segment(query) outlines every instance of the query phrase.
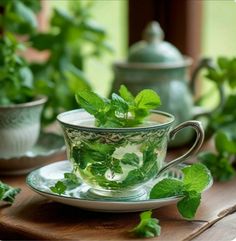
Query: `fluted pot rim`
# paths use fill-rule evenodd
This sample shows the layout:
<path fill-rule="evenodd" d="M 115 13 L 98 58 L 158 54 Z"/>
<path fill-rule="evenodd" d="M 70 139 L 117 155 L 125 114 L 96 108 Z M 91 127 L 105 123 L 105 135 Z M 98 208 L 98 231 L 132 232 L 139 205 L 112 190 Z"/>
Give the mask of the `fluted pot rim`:
<path fill-rule="evenodd" d="M 15 109 L 31 107 L 42 105 L 46 103 L 48 99 L 47 96 L 41 95 L 37 96 L 31 101 L 17 104 L 2 105 L 0 105 L 0 111 L 3 110 L 11 109 Z"/>

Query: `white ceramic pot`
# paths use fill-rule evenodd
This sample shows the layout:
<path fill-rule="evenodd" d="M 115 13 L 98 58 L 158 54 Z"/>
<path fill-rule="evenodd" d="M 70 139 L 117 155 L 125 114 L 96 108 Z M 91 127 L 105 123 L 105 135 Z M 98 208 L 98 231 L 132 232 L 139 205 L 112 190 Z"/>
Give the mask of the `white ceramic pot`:
<path fill-rule="evenodd" d="M 25 103 L 5 106 L 0 106 L 0 158 L 5 158 L 18 157 L 24 155 L 29 149 L 33 147 L 37 140 L 39 135 L 40 129 L 40 119 L 43 108 L 43 106 L 48 99 L 45 97 L 38 97 L 33 101 Z"/>

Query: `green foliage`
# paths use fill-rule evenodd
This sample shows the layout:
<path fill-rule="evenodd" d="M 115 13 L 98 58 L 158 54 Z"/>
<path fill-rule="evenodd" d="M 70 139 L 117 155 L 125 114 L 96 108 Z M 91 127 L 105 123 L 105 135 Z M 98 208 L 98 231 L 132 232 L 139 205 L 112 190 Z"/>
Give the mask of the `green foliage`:
<path fill-rule="evenodd" d="M 64 179 L 57 181 L 54 186 L 50 187 L 50 189 L 51 191 L 60 195 L 65 193 L 65 191 L 71 190 L 81 185 L 81 183 L 77 176 L 73 173 L 64 173 Z"/>
<path fill-rule="evenodd" d="M 0 37 L 0 87 L 1 85 L 0 92 L 0 105 L 5 105 L 21 103 L 27 102 L 32 100 L 35 94 L 34 84 L 33 80 L 33 76 L 31 71 L 27 64 L 27 62 L 21 57 L 16 54 L 16 52 L 22 49 L 23 45 L 19 44 L 13 35 L 9 33 L 5 33 L 4 35 Z"/>
<path fill-rule="evenodd" d="M 159 236 L 161 233 L 161 227 L 159 224 L 159 220 L 151 217 L 152 213 L 152 211 L 145 211 L 147 212 L 142 212 L 140 215 L 140 223 L 129 232 L 133 233 L 135 236 L 145 238 L 153 238 L 151 237 Z"/>
<path fill-rule="evenodd" d="M 202 163 L 199 163 L 183 168 L 182 171 L 184 175 L 183 182 L 185 189 L 189 190 L 193 190 L 198 192 L 202 192 L 210 182 L 211 180 L 211 176 L 209 173 L 209 171 L 206 166 L 201 164 Z"/>
<path fill-rule="evenodd" d="M 166 178 L 157 183 L 152 189 L 150 193 L 150 199 L 164 198 L 172 196 L 182 196 L 183 198 L 177 203 L 177 207 L 181 215 L 185 218 L 190 219 L 194 218 L 198 207 L 199 207 L 201 198 L 201 192 L 209 185 L 211 180 L 211 176 L 209 171 L 206 166 L 200 163 L 185 167 L 182 170 L 184 176 L 183 180 L 177 180 L 173 178 Z"/>
<path fill-rule="evenodd" d="M 20 191 L 20 189 L 18 188 L 14 188 L 0 181 L 0 200 L 3 201 L 7 202 L 11 204 L 14 202 L 16 196 Z"/>
<path fill-rule="evenodd" d="M 208 127 L 207 134 L 214 134 L 217 130 L 221 129 L 226 130 L 233 135 L 236 139 L 235 123 L 236 115 L 236 110 L 235 106 L 236 96 L 235 92 L 236 84 L 236 58 L 219 57 L 216 62 L 214 66 L 208 68 L 206 76 L 209 79 L 217 85 L 221 86 L 223 88 L 225 96 L 225 100 L 222 106 L 216 111 L 209 116 Z"/>
<path fill-rule="evenodd" d="M 233 165 L 235 160 L 236 148 L 236 110 L 235 106 L 236 100 L 236 94 L 235 90 L 236 86 L 236 58 L 219 57 L 216 62 L 214 66 L 208 68 L 208 71 L 206 77 L 215 83 L 223 88 L 225 97 L 225 101 L 220 108 L 209 116 L 208 125 L 206 133 L 209 136 L 215 133 L 215 143 L 216 151 L 215 153 L 209 152 L 205 152 L 201 153 L 198 157 L 210 170 L 215 180 L 220 181 L 226 181 L 232 179 L 235 175 L 235 171 Z"/>
<path fill-rule="evenodd" d="M 217 63 L 215 67 L 213 67 L 209 68 L 208 72 L 206 76 L 206 77 L 220 85 L 225 83 L 226 81 L 232 89 L 236 87 L 236 58 L 229 59 L 229 58 L 224 57 L 220 57 L 217 59 Z"/>
<path fill-rule="evenodd" d="M 190 219 L 194 218 L 195 215 L 198 208 L 200 204 L 201 199 L 201 195 L 199 192 L 195 191 L 186 191 L 183 193 L 184 197 L 184 198 L 177 203 L 177 207 L 181 215 L 185 218 Z"/>
<path fill-rule="evenodd" d="M 104 187 L 108 186 L 114 189 L 126 188 L 135 184 L 139 183 L 143 183 L 149 180 L 155 176 L 159 168 L 157 162 L 158 157 L 155 149 L 156 145 L 148 142 L 142 143 L 142 150 L 143 156 L 141 162 L 141 158 L 136 154 L 132 152 L 126 152 L 118 157 L 115 153 L 120 148 L 125 148 L 128 143 L 124 138 L 123 140 L 118 140 L 113 143 L 109 143 L 105 144 L 97 140 L 86 141 L 82 140 L 78 145 L 73 147 L 71 151 L 71 157 L 73 160 L 76 167 L 75 170 L 80 172 L 82 176 L 83 175 L 89 176 L 89 179 L 97 183 L 99 186 Z M 123 174 L 123 168 L 126 169 L 126 166 L 130 166 L 131 164 L 133 168 L 128 173 L 124 175 L 124 179 L 120 181 L 113 180 L 107 179 L 106 174 L 113 177 L 118 174 Z"/>
<path fill-rule="evenodd" d="M 37 25 L 37 21 L 35 13 L 39 11 L 40 9 L 40 2 L 38 1 L 24 0 L 11 1 L 7 0 L 1 0 L 0 5 L 0 6 L 3 10 L 3 14 L 0 15 L 0 26 L 1 32 L 10 32 L 20 34 L 30 34 L 36 31 Z"/>
<path fill-rule="evenodd" d="M 129 165 L 138 167 L 139 165 L 139 157 L 134 153 L 126 153 L 121 160 L 122 163 L 126 165 Z"/>
<path fill-rule="evenodd" d="M 79 90 L 90 90 L 91 88 L 89 81 L 83 72 L 84 68 L 84 61 L 92 57 L 100 57 L 106 52 L 111 52 L 111 49 L 107 43 L 107 34 L 103 27 L 93 20 L 91 16 L 91 10 L 92 6 L 90 3 L 81 1 L 69 1 L 70 7 L 69 13 L 62 9 L 54 9 L 50 22 L 50 31 L 43 33 L 36 33 L 32 35 L 30 39 L 32 47 L 40 51 L 47 50 L 50 54 L 49 58 L 44 63 L 33 63 L 31 67 L 35 76 L 37 90 L 49 97 L 43 115 L 43 120 L 45 124 L 54 121 L 56 116 L 64 110 L 74 109 L 78 106 L 73 95 Z"/>
<path fill-rule="evenodd" d="M 91 88 L 88 80 L 83 72 L 84 61 L 91 57 L 100 57 L 103 53 L 113 51 L 107 42 L 107 34 L 103 27 L 93 20 L 91 13 L 92 4 L 90 2 L 74 1 L 69 1 L 70 12 L 67 12 L 61 9 L 54 9 L 50 22 L 50 29 L 48 32 L 40 33 L 36 30 L 38 26 L 37 21 L 36 14 L 40 9 L 40 1 L 24 0 L 1 0 L 0 7 L 3 14 L 0 15 L 0 40 L 1 64 L 0 68 L 1 80 L 5 84 L 1 85 L 0 104 L 19 103 L 25 102 L 31 100 L 33 96 L 40 94 L 48 95 L 48 99 L 43 114 L 43 123 L 46 124 L 53 122 L 58 114 L 63 111 L 77 108 L 77 104 L 74 98 L 75 92 L 83 89 L 90 90 Z M 16 55 L 17 48 L 13 34 L 22 35 L 23 33 L 25 41 L 30 41 L 32 47 L 37 50 L 49 52 L 49 56 L 46 61 L 38 63 L 32 63 L 29 70 L 27 63 L 23 58 Z M 5 40 L 12 42 L 10 46 Z M 34 82 L 33 80 L 32 71 L 34 75 Z M 11 37 L 8 36 L 11 32 Z"/>
<path fill-rule="evenodd" d="M 54 186 L 50 187 L 50 189 L 51 191 L 60 195 L 64 193 L 65 193 L 66 189 L 66 185 L 61 181 L 57 181 L 57 182 Z"/>
<path fill-rule="evenodd" d="M 19 44 L 14 34 L 21 35 L 31 34 L 36 31 L 37 23 L 35 12 L 39 11 L 40 7 L 39 1 L 22 0 L 14 1 L 2 0 L 0 3 L 1 12 L 0 19 L 0 87 L 1 85 L 0 94 L 0 105 L 16 104 L 31 101 L 36 94 L 32 72 L 29 67 L 27 61 L 23 57 L 18 54 L 26 48 L 23 44 Z"/>
<path fill-rule="evenodd" d="M 202 161 L 202 163 L 206 165 L 209 169 L 211 171 L 212 175 L 216 181 L 226 181 L 232 179 L 236 174 L 236 173 L 232 165 L 235 160 L 236 154 L 236 141 L 235 141 L 228 137 L 226 133 L 221 131 L 216 133 L 215 137 L 215 141 L 216 153 L 208 152 L 203 152 L 198 155 L 198 159 Z"/>
<path fill-rule="evenodd" d="M 152 90 L 143 90 L 135 97 L 129 92 L 125 86 L 121 86 L 120 91 L 120 96 L 116 94 L 112 93 L 111 99 L 104 98 L 91 91 L 85 90 L 79 91 L 76 95 L 76 99 L 80 106 L 95 117 L 96 121 L 96 126 L 103 127 L 132 127 L 141 124 L 148 115 L 150 110 L 155 108 L 160 105 L 160 99 L 157 93 Z"/>

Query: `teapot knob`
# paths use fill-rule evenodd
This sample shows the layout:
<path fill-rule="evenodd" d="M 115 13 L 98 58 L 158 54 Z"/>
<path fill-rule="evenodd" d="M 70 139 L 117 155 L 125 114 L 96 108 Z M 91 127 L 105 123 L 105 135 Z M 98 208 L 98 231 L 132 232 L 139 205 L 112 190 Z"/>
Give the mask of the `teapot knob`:
<path fill-rule="evenodd" d="M 143 33 L 143 39 L 146 41 L 150 43 L 157 42 L 161 42 L 164 38 L 164 33 L 158 22 L 154 21 L 153 21 L 149 23 L 145 29 Z"/>

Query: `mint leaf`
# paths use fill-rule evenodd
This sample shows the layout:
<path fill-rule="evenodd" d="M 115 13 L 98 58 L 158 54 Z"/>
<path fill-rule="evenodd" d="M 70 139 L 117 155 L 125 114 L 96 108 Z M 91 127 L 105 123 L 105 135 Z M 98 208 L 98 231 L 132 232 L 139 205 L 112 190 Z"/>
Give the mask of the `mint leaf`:
<path fill-rule="evenodd" d="M 127 115 L 129 107 L 128 104 L 123 98 L 118 95 L 114 93 L 112 95 L 111 103 L 112 107 L 114 110 L 116 115 L 118 115 L 118 117 L 124 117 L 119 115 Z"/>
<path fill-rule="evenodd" d="M 64 173 L 64 179 L 57 181 L 55 185 L 51 187 L 50 188 L 51 191 L 60 195 L 65 193 L 66 190 L 71 190 L 81 185 L 81 182 L 77 176 L 73 173 Z"/>
<path fill-rule="evenodd" d="M 142 90 L 135 98 L 135 102 L 138 108 L 141 109 L 153 109 L 157 107 L 157 106 L 161 104 L 160 98 L 155 91 L 146 89 L 147 90 Z"/>
<path fill-rule="evenodd" d="M 123 171 L 120 165 L 120 160 L 114 158 L 113 157 L 111 161 L 108 165 L 110 169 L 113 173 L 114 175 L 114 173 L 121 174 L 123 173 Z"/>
<path fill-rule="evenodd" d="M 80 184 L 81 186 L 81 181 L 79 179 L 76 175 L 77 174 L 71 173 L 64 173 L 64 181 L 63 179 L 65 186 L 66 184 L 66 189 L 69 190 L 73 189 L 79 186 Z"/>
<path fill-rule="evenodd" d="M 139 165 L 139 157 L 134 153 L 127 153 L 122 157 L 121 161 L 123 164 L 128 165 L 134 166 L 138 167 Z"/>
<path fill-rule="evenodd" d="M 104 99 L 95 93 L 91 91 L 87 90 L 82 90 L 75 95 L 77 102 L 88 112 L 93 115 L 97 115 L 99 112 L 104 111 L 105 108 L 106 110 L 107 104 Z"/>
<path fill-rule="evenodd" d="M 17 194 L 21 191 L 20 188 L 15 188 L 8 185 L 0 181 L 0 200 L 3 201 L 7 202 L 11 204 L 13 203 Z"/>
<path fill-rule="evenodd" d="M 198 207 L 200 204 L 201 197 L 201 193 L 211 181 L 211 176 L 209 171 L 203 164 L 197 163 L 182 169 L 184 176 L 182 180 L 178 180 L 173 178 L 166 178 L 157 183 L 150 191 L 150 197 L 151 199 L 171 197 L 174 196 L 183 196 L 183 198 L 177 203 L 177 207 L 181 215 L 185 218 L 192 218 L 194 217 Z"/>
<path fill-rule="evenodd" d="M 151 238 L 157 236 L 159 236 L 161 233 L 161 228 L 159 224 L 159 220 L 151 217 L 152 213 L 152 211 L 145 211 L 147 212 L 142 212 L 140 215 L 140 223 L 134 228 L 129 232 L 132 232 L 135 236 L 140 237 Z"/>
<path fill-rule="evenodd" d="M 50 189 L 51 191 L 60 195 L 65 193 L 66 189 L 66 185 L 61 181 L 57 181 L 57 182 L 54 186 L 50 187 Z"/>
<path fill-rule="evenodd" d="M 227 181 L 233 178 L 236 174 L 235 170 L 234 169 L 227 158 L 219 156 L 210 152 L 203 152 L 198 155 L 198 159 L 205 165 L 206 165 L 209 170 L 216 181 Z"/>
<path fill-rule="evenodd" d="M 94 164 L 93 162 L 91 166 L 90 169 L 91 167 L 91 172 L 93 175 L 104 176 L 107 170 L 108 170 L 108 165 L 107 167 L 106 163 L 96 162 Z"/>
<path fill-rule="evenodd" d="M 227 152 L 228 153 L 236 154 L 236 144 L 233 140 L 232 142 L 229 137 L 224 132 L 220 131 L 221 132 L 217 132 L 215 136 L 215 146 L 218 152 L 221 153 Z"/>
<path fill-rule="evenodd" d="M 123 85 L 121 85 L 119 91 L 120 96 L 126 101 L 130 104 L 134 104 L 135 100 L 135 99 L 131 92 Z"/>
<path fill-rule="evenodd" d="M 184 173 L 183 184 L 185 185 L 185 189 L 190 191 L 193 190 L 199 192 L 203 191 L 211 181 L 211 176 L 206 166 L 200 163 L 197 163 L 190 166 L 183 168 L 182 171 Z"/>
<path fill-rule="evenodd" d="M 177 203 L 177 206 L 178 210 L 183 217 L 189 219 L 195 218 L 194 217 L 195 215 L 198 207 L 199 207 L 201 199 L 201 194 L 196 191 L 187 191 L 189 192 L 185 192 L 184 197 L 184 198 Z"/>
<path fill-rule="evenodd" d="M 97 125 L 100 126 L 104 125 L 106 121 L 106 115 L 110 108 L 110 101 L 107 99 L 101 97 L 95 93 L 91 91 L 83 89 L 83 90 L 79 92 L 75 95 L 76 99 L 76 100 L 82 108 L 83 108 L 89 113 L 95 117 Z"/>
<path fill-rule="evenodd" d="M 157 146 L 150 143 L 148 144 L 146 144 L 143 148 L 143 161 L 145 166 L 148 163 L 153 163 L 157 158 L 157 153 L 155 149 L 156 147 Z"/>
<path fill-rule="evenodd" d="M 216 181 L 226 181 L 232 179 L 236 174 L 236 172 L 233 166 L 233 162 L 235 161 L 236 155 L 236 141 L 232 139 L 232 141 L 228 136 L 228 132 L 218 131 L 214 137 L 216 151 L 215 153 L 209 152 L 203 152 L 198 155 L 198 159 L 205 165 L 208 167 L 213 177 Z M 230 104 L 234 106 L 234 102 Z"/>
<path fill-rule="evenodd" d="M 230 63 L 230 60 L 224 57 L 220 57 L 217 59 L 217 63 L 218 65 L 222 70 L 227 69 Z"/>
<path fill-rule="evenodd" d="M 119 91 L 121 96 L 114 93 L 111 95 L 111 99 L 108 99 L 101 97 L 95 93 L 87 90 L 82 90 L 76 94 L 76 99 L 80 106 L 95 117 L 96 121 L 96 126 L 106 127 L 110 128 L 117 127 L 131 127 L 136 126 L 143 123 L 144 119 L 149 115 L 150 110 L 155 108 L 160 105 L 160 99 L 156 92 L 152 90 L 143 90 L 135 97 L 130 93 L 126 87 L 122 85 Z"/>
<path fill-rule="evenodd" d="M 159 182 L 151 189 L 150 196 L 151 199 L 155 199 L 171 197 L 183 194 L 184 186 L 182 181 L 175 179 L 171 179 L 165 178 L 167 179 L 164 179 Z"/>

